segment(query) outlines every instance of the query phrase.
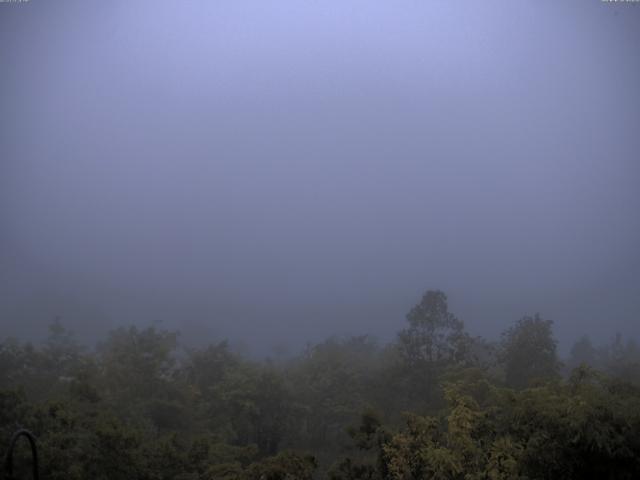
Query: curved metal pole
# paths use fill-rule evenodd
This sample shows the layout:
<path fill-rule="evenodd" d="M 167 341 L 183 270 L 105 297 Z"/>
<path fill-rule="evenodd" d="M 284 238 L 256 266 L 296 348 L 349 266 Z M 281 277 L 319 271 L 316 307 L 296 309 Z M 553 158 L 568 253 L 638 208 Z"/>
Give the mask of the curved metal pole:
<path fill-rule="evenodd" d="M 5 460 L 4 465 L 5 472 L 9 479 L 13 478 L 13 451 L 20 436 L 25 436 L 30 443 L 32 454 L 33 480 L 39 480 L 38 467 L 38 460 L 35 436 L 29 431 L 25 429 L 20 429 L 13 434 L 10 443 Z"/>

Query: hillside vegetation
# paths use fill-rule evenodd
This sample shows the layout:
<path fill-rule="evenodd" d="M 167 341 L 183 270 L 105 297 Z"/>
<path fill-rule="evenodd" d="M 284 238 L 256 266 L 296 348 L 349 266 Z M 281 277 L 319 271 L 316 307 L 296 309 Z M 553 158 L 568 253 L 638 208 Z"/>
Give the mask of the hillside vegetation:
<path fill-rule="evenodd" d="M 194 350 L 179 347 L 179 333 L 154 327 L 114 329 L 94 350 L 81 346 L 59 322 L 52 324 L 48 339 L 37 346 L 6 338 L 0 345 L 0 451 L 4 452 L 12 432 L 21 425 L 38 436 L 42 478 L 54 480 L 171 480 L 270 480 L 326 478 L 334 480 L 483 479 L 640 479 L 640 348 L 618 336 L 609 344 L 596 346 L 585 336 L 576 342 L 568 359 L 559 360 L 551 322 L 537 315 L 518 320 L 496 342 L 468 335 L 463 322 L 449 310 L 445 293 L 429 290 L 408 314 L 406 327 L 393 342 L 382 345 L 367 336 L 332 338 L 307 348 L 300 354 L 257 361 L 234 352 L 225 341 Z M 29 455 L 21 447 L 16 463 L 26 470 Z"/>

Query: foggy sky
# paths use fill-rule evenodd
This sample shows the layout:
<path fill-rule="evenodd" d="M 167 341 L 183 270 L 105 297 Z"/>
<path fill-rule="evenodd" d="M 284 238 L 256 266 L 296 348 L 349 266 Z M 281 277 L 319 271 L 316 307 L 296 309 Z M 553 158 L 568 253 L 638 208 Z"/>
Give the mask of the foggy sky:
<path fill-rule="evenodd" d="M 369 333 L 387 339 L 403 326 L 405 314 L 427 288 L 444 289 L 452 308 L 473 333 L 493 337 L 522 315 L 538 312 L 555 321 L 556 334 L 565 343 L 586 332 L 602 342 L 618 332 L 640 335 L 640 4 L 613 4 L 596 1 L 362 1 L 358 0 L 66 1 L 32 0 L 25 4 L 0 3 L 0 335 L 38 336 L 56 315 L 84 338 L 123 324 L 157 322 L 211 342 L 226 337 L 256 349 L 318 340 L 333 333 Z"/>

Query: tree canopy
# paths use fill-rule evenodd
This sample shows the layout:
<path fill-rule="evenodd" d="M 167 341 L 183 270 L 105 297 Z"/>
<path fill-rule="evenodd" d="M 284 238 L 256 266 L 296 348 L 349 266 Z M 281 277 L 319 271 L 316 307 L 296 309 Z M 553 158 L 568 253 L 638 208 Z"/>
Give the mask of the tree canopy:
<path fill-rule="evenodd" d="M 292 357 L 261 361 L 238 354 L 223 340 L 198 349 L 180 347 L 178 332 L 152 327 L 123 327 L 115 329 L 94 349 L 81 346 L 58 318 L 52 325 L 47 339 L 38 345 L 11 339 L 0 341 L 0 452 L 5 450 L 11 433 L 20 424 L 38 435 L 43 479 L 156 480 L 281 480 L 327 478 L 334 480 L 385 480 L 442 479 L 452 480 L 640 478 L 640 354 L 635 342 L 617 336 L 607 345 L 594 345 L 585 336 L 577 341 L 564 364 L 559 358 L 551 322 L 538 315 L 526 316 L 504 330 L 500 343 L 468 335 L 462 322 L 450 311 L 446 294 L 428 290 L 407 315 L 407 325 L 394 340 L 384 345 L 368 336 L 334 337 L 307 347 Z M 20 451 L 15 465 L 24 467 Z"/>

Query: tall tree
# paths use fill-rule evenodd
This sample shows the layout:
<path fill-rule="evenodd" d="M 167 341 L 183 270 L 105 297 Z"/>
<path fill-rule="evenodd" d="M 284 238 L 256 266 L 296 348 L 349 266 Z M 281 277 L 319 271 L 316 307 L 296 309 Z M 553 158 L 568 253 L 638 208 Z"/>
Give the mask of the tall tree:
<path fill-rule="evenodd" d="M 553 321 L 542 319 L 539 314 L 532 316 L 525 316 L 502 334 L 502 353 L 501 357 L 505 370 L 505 379 L 508 385 L 515 388 L 523 388 L 529 385 L 533 379 L 549 379 L 557 377 L 560 366 L 556 350 L 556 343 L 552 333 Z"/>
<path fill-rule="evenodd" d="M 433 387 L 438 373 L 446 366 L 461 362 L 466 358 L 469 336 L 464 332 L 464 323 L 449 311 L 446 294 L 438 290 L 430 290 L 424 294 L 419 304 L 413 307 L 407 316 L 409 327 L 401 331 L 398 336 L 398 344 L 400 355 L 413 380 L 414 386 L 418 387 L 415 391 L 421 396 L 433 397 Z"/>
<path fill-rule="evenodd" d="M 410 310 L 406 317 L 410 327 L 399 332 L 400 350 L 408 364 L 414 366 L 425 366 L 445 362 L 458 361 L 464 358 L 466 342 L 463 322 L 449 311 L 446 294 L 438 290 L 426 292 L 419 303 Z"/>
<path fill-rule="evenodd" d="M 587 335 L 583 335 L 579 340 L 575 342 L 570 351 L 570 354 L 568 362 L 568 367 L 572 369 L 578 367 L 583 364 L 593 367 L 598 366 L 598 352 Z"/>

